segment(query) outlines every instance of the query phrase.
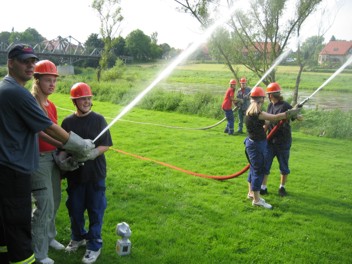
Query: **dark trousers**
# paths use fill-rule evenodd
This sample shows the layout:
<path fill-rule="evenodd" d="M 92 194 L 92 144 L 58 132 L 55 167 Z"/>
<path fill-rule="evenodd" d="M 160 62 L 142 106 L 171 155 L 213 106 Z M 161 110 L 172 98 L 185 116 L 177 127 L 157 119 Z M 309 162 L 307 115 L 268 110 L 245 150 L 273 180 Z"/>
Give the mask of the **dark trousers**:
<path fill-rule="evenodd" d="M 0 164 L 0 247 L 2 251 L 0 255 L 1 263 L 6 263 L 6 258 L 12 262 L 28 261 L 25 263 L 30 263 L 34 262 L 34 256 L 31 247 L 31 181 L 30 174 L 22 173 Z"/>
<path fill-rule="evenodd" d="M 101 179 L 96 182 L 90 182 L 78 184 L 74 184 L 69 180 L 67 189 L 68 197 L 66 204 L 69 214 L 71 222 L 71 239 L 77 241 L 84 239 L 87 239 L 87 249 L 90 250 L 97 251 L 102 247 L 103 243 L 101 234 L 104 214 L 107 204 L 105 193 L 106 186 L 105 185 L 105 179 Z M 87 210 L 89 220 L 88 233 L 85 227 L 85 223 L 84 212 Z"/>
<path fill-rule="evenodd" d="M 235 119 L 234 117 L 233 110 L 231 109 L 229 110 L 224 110 L 225 116 L 227 120 L 227 125 L 225 129 L 225 131 L 229 134 L 233 134 L 234 132 L 234 123 Z"/>

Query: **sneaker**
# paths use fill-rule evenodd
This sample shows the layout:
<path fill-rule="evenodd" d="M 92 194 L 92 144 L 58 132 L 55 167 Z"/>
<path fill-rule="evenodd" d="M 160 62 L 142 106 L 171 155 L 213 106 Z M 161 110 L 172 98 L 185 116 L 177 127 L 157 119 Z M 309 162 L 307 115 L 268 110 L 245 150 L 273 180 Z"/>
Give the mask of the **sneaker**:
<path fill-rule="evenodd" d="M 283 197 L 288 195 L 287 194 L 287 193 L 284 187 L 280 187 L 282 188 L 279 188 L 278 192 L 279 196 Z"/>
<path fill-rule="evenodd" d="M 272 205 L 269 204 L 262 200 L 258 200 L 260 201 L 255 203 L 253 199 L 252 204 L 254 206 L 261 206 L 267 209 L 272 209 Z"/>
<path fill-rule="evenodd" d="M 85 239 L 81 239 L 83 240 L 77 241 L 71 240 L 65 249 L 65 251 L 70 252 L 75 252 L 79 247 L 87 245 L 86 244 L 86 243 Z"/>
<path fill-rule="evenodd" d="M 54 264 L 54 260 L 52 260 L 52 259 L 48 257 L 41 260 L 38 260 L 37 258 L 36 263 L 45 264 Z"/>
<path fill-rule="evenodd" d="M 99 256 L 101 252 L 101 249 L 97 250 L 99 251 L 86 250 L 86 251 L 82 259 L 82 262 L 87 264 L 92 263 L 94 263 L 97 259 Z"/>
<path fill-rule="evenodd" d="M 260 192 L 261 195 L 264 195 L 268 194 L 267 188 L 263 189 L 261 189 Z"/>
<path fill-rule="evenodd" d="M 65 246 L 57 241 L 58 240 L 52 239 L 49 245 L 49 246 L 55 249 L 56 250 L 61 250 L 65 249 Z"/>
<path fill-rule="evenodd" d="M 253 200 L 254 198 L 252 194 L 247 194 L 247 199 L 249 199 Z M 260 197 L 259 199 L 264 202 L 266 201 L 264 199 Z"/>

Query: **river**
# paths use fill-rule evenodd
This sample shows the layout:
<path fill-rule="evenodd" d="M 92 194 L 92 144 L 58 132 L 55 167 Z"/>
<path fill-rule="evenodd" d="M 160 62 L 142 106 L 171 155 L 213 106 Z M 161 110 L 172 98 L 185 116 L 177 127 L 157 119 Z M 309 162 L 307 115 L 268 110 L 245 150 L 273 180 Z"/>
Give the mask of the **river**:
<path fill-rule="evenodd" d="M 340 92 L 326 91 L 323 89 L 321 89 L 309 100 L 305 103 L 304 107 L 307 109 L 311 109 L 328 110 L 339 109 L 346 112 L 352 110 L 352 91 L 347 93 L 345 92 Z M 191 94 L 199 92 L 215 94 L 217 96 L 222 96 L 226 93 L 223 86 L 198 84 L 184 85 L 186 84 L 172 84 L 163 82 L 157 86 L 163 90 L 172 91 L 177 91 L 188 94 Z M 315 91 L 299 91 L 298 102 L 301 102 L 312 94 Z M 284 91 L 283 94 L 284 99 L 291 103 L 293 92 L 291 90 L 287 92 Z"/>

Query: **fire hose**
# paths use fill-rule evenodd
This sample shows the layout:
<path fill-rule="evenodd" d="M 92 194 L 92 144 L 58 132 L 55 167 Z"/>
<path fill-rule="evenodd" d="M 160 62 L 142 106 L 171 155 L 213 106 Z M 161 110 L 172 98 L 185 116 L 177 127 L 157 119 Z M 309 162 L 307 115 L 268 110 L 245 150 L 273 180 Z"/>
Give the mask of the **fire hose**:
<path fill-rule="evenodd" d="M 171 165 L 167 163 L 155 160 L 145 157 L 127 152 L 122 150 L 111 148 L 110 149 L 112 150 L 119 153 L 137 158 L 142 160 L 149 161 L 159 164 L 166 167 L 194 176 L 205 178 L 220 180 L 225 180 L 237 177 L 241 175 L 247 171 L 249 169 L 250 165 L 248 164 L 242 169 L 234 174 L 222 176 L 207 175 L 205 174 L 197 173 L 177 167 L 173 165 Z M 267 136 L 267 140 L 271 139 L 271 138 L 282 125 L 284 122 L 284 120 L 281 120 L 271 131 Z"/>
<path fill-rule="evenodd" d="M 157 124 L 134 121 L 126 120 L 121 119 L 121 121 L 123 121 L 140 124 L 144 124 L 158 126 L 168 128 L 176 129 L 191 130 L 205 130 L 213 128 L 224 122 L 226 119 L 226 117 L 214 124 L 209 126 L 196 128 L 189 128 L 185 127 L 173 126 Z M 236 107 L 234 107 L 232 111 L 234 112 L 238 109 L 237 105 Z"/>
<path fill-rule="evenodd" d="M 213 179 L 220 180 L 225 180 L 237 177 L 241 175 L 249 169 L 250 165 L 248 164 L 242 169 L 239 171 L 233 174 L 224 176 L 214 176 L 197 173 L 183 169 L 177 167 L 166 163 L 154 160 L 144 157 L 129 153 L 121 150 L 113 149 L 114 150 L 118 152 L 123 154 L 132 156 L 141 159 L 154 162 L 167 167 L 195 176 L 200 177 Z M 332 75 L 319 87 L 308 97 L 296 106 L 300 108 L 309 100 L 319 91 L 335 77 L 345 68 L 350 64 L 352 63 L 352 55 L 336 72 Z M 278 122 L 278 123 L 270 132 L 267 136 L 267 140 L 270 140 L 272 137 L 282 125 L 282 124 L 286 121 L 282 120 Z"/>

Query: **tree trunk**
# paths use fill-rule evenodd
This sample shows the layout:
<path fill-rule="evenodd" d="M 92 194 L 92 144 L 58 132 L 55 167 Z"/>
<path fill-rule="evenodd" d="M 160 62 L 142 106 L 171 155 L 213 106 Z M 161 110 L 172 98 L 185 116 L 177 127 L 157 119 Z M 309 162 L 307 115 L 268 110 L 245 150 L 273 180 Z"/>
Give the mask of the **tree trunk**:
<path fill-rule="evenodd" d="M 296 79 L 295 88 L 293 94 L 293 99 L 292 104 L 293 106 L 297 104 L 298 98 L 298 92 L 301 79 L 301 75 L 303 71 L 304 67 L 304 64 L 301 63 L 299 69 Z"/>

